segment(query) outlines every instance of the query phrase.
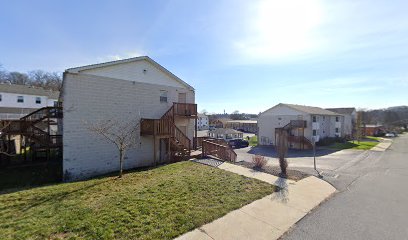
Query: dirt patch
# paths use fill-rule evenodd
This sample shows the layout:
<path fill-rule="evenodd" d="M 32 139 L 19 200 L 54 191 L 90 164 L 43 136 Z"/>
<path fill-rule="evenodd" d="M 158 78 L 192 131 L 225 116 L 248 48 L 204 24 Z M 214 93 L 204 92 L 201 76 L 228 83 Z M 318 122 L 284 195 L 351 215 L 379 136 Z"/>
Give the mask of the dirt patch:
<path fill-rule="evenodd" d="M 254 164 L 249 162 L 241 161 L 241 162 L 234 163 L 237 164 L 237 165 L 263 172 L 277 176 L 285 178 L 296 181 L 298 181 L 309 176 L 311 176 L 310 175 L 303 172 L 297 170 L 287 169 L 287 176 L 281 176 L 280 172 L 281 172 L 280 168 L 276 166 L 265 166 L 262 168 L 254 168 Z"/>

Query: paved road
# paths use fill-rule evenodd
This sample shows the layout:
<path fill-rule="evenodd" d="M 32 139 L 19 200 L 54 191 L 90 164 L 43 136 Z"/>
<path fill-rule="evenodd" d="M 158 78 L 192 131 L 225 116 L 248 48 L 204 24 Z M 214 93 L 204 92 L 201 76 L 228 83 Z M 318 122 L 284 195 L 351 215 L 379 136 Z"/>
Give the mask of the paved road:
<path fill-rule="evenodd" d="M 324 149 L 319 149 L 316 151 L 318 168 L 327 172 L 333 171 L 344 166 L 355 160 L 361 159 L 366 157 L 368 151 L 354 150 L 345 150 L 339 151 Z M 313 151 L 309 150 L 305 150 L 301 151 L 297 150 L 290 150 L 288 156 L 289 168 L 294 169 L 299 169 L 306 172 L 314 174 L 313 167 Z M 268 164 L 271 165 L 278 166 L 279 164 L 276 154 L 275 150 L 271 147 L 255 147 L 253 148 L 249 147 L 247 148 L 235 149 L 237 156 L 237 161 L 251 161 L 253 154 L 259 154 L 268 157 Z"/>
<path fill-rule="evenodd" d="M 386 152 L 366 152 L 364 156 L 355 158 L 343 166 L 334 170 L 336 176 L 325 178 L 330 182 L 340 191 L 295 225 L 292 230 L 282 237 L 282 239 L 385 239 L 408 239 L 408 134 L 395 139 L 395 141 Z"/>

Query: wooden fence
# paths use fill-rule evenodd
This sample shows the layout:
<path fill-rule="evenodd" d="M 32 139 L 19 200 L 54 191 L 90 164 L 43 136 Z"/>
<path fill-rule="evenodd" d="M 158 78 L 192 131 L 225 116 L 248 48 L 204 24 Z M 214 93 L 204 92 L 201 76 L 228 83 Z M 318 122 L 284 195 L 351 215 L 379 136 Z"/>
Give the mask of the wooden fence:
<path fill-rule="evenodd" d="M 237 155 L 230 146 L 226 145 L 219 144 L 209 140 L 205 140 L 203 141 L 202 142 L 202 157 L 205 157 L 211 155 L 226 161 L 234 162 L 236 161 Z"/>

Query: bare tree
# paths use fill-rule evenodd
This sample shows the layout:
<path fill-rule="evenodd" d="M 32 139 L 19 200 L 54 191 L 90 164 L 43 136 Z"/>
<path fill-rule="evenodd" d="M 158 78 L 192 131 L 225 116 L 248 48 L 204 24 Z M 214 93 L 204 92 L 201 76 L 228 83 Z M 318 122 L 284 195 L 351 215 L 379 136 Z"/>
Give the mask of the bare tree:
<path fill-rule="evenodd" d="M 204 115 L 208 115 L 208 111 L 205 109 L 203 109 L 203 111 L 202 109 L 200 113 Z"/>
<path fill-rule="evenodd" d="M 359 144 L 363 136 L 363 121 L 362 116 L 363 118 L 362 114 L 363 115 L 362 111 L 358 111 L 357 113 L 356 124 L 355 126 L 356 130 L 356 138 L 358 142 Z"/>
<path fill-rule="evenodd" d="M 288 163 L 286 158 L 288 149 L 288 132 L 284 130 L 281 130 L 278 135 L 277 142 L 276 144 L 279 163 L 281 170 L 281 174 L 284 176 L 286 176 L 287 172 Z"/>
<path fill-rule="evenodd" d="M 139 139 L 137 138 L 140 125 L 136 119 L 122 121 L 117 119 L 113 120 L 111 119 L 90 124 L 86 123 L 88 130 L 98 135 L 106 140 L 111 143 L 115 145 L 119 153 L 119 163 L 120 167 L 119 174 L 119 178 L 122 177 L 123 171 L 123 166 L 126 153 L 129 149 L 136 147 Z"/>

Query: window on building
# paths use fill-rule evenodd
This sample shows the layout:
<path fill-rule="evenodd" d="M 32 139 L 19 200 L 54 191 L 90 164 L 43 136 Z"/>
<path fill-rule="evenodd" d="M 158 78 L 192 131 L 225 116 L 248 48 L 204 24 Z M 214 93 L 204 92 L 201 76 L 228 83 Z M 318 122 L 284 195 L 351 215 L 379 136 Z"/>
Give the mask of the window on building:
<path fill-rule="evenodd" d="M 340 117 L 336 116 L 336 122 L 339 122 L 339 118 Z"/>
<path fill-rule="evenodd" d="M 2 95 L 0 93 L 0 101 L 2 101 Z"/>
<path fill-rule="evenodd" d="M 167 103 L 168 99 L 167 95 L 168 93 L 167 91 L 163 90 L 161 90 L 160 93 L 160 102 L 165 103 Z"/>
<path fill-rule="evenodd" d="M 317 120 L 316 116 L 313 116 L 312 118 L 312 122 L 316 122 Z"/>
<path fill-rule="evenodd" d="M 313 130 L 313 136 L 317 136 L 317 130 Z"/>
<path fill-rule="evenodd" d="M 41 104 L 41 97 L 36 97 L 35 101 L 37 105 L 38 104 Z"/>
<path fill-rule="evenodd" d="M 338 133 L 339 133 L 339 128 L 335 128 L 335 132 Z"/>
<path fill-rule="evenodd" d="M 17 102 L 20 103 L 24 103 L 24 97 L 22 96 L 17 96 Z"/>

